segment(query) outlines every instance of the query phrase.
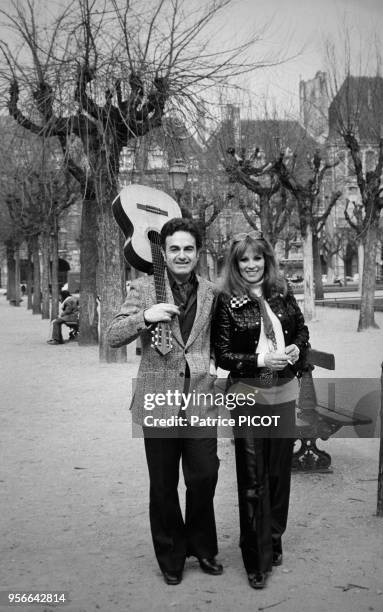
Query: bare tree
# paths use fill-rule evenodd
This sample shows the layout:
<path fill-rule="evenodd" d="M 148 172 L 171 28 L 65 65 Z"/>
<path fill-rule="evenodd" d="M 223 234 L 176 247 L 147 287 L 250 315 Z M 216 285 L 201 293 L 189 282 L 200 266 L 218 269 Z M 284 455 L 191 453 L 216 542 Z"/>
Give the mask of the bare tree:
<path fill-rule="evenodd" d="M 361 301 L 358 331 L 376 327 L 374 316 L 374 303 L 376 276 L 376 258 L 380 215 L 383 207 L 383 187 L 382 182 L 383 160 L 383 79 L 380 75 L 380 51 L 375 49 L 375 76 L 366 76 L 365 57 L 360 53 L 355 68 L 352 53 L 354 47 L 351 32 L 346 30 L 344 37 L 343 58 L 339 60 L 334 44 L 327 43 L 327 59 L 329 67 L 333 100 L 329 108 L 330 141 L 335 149 L 343 148 L 348 151 L 353 169 L 363 211 L 359 224 L 360 230 L 358 235 L 363 244 L 364 256 Z M 368 164 L 365 156 L 367 152 L 371 153 Z M 352 76 L 353 68 L 359 76 Z"/>
<path fill-rule="evenodd" d="M 342 191 L 334 191 L 322 212 L 320 209 L 319 197 L 325 173 L 339 162 L 323 161 L 321 153 L 318 149 L 312 157 L 307 156 L 307 162 L 309 177 L 304 180 L 295 173 L 296 160 L 295 156 L 285 161 L 285 152 L 281 153 L 279 157 L 272 165 L 272 172 L 276 173 L 281 184 L 285 188 L 296 198 L 298 209 L 300 228 L 303 246 L 304 294 L 304 308 L 305 318 L 309 321 L 315 319 L 315 313 L 313 253 L 313 232 L 318 233 L 323 226 L 340 196 Z"/>
<path fill-rule="evenodd" d="M 362 291 L 363 268 L 364 264 L 364 245 L 361 236 L 363 236 L 364 213 L 363 206 L 356 202 L 351 202 L 347 199 L 344 214 L 345 218 L 349 226 L 353 231 L 350 235 L 352 239 L 356 244 L 358 255 L 358 280 L 359 290 Z M 352 203 L 352 210 L 350 213 L 349 207 Z"/>
<path fill-rule="evenodd" d="M 0 182 L 2 198 L 2 239 L 7 244 L 9 273 L 8 280 L 9 289 L 8 294 L 13 299 L 18 291 L 19 265 L 18 251 L 23 242 L 27 242 L 29 258 L 33 259 L 34 275 L 29 269 L 28 298 L 28 304 L 32 309 L 34 314 L 41 314 L 40 283 L 40 266 L 39 237 L 43 220 L 38 211 L 33 197 L 28 204 L 25 198 L 25 185 L 39 155 L 41 147 L 38 141 L 33 142 L 33 136 L 29 138 L 27 133 L 16 125 L 10 125 L 11 120 L 2 122 L 0 150 L 0 161 L 1 169 Z M 32 275 L 35 282 L 35 288 L 32 301 Z"/>
<path fill-rule="evenodd" d="M 319 254 L 317 246 L 317 237 L 341 193 L 336 191 L 321 209 L 321 189 L 326 172 L 338 162 L 323 161 L 321 152 L 317 149 L 317 145 L 297 122 L 280 120 L 275 117 L 263 121 L 247 122 L 243 129 L 253 133 L 252 152 L 246 155 L 246 150 L 236 151 L 234 147 L 227 149 L 231 158 L 226 166 L 230 179 L 243 185 L 258 196 L 258 201 L 252 209 L 259 218 L 262 230 L 273 244 L 280 238 L 294 207 L 292 200 L 285 196 L 289 193 L 296 201 L 299 219 L 299 227 L 303 243 L 304 289 L 304 309 L 307 320 L 312 320 L 315 316 L 314 279 L 314 266 L 313 249 L 315 248 L 315 260 L 319 263 Z M 249 224 L 254 225 L 254 217 L 242 206 L 243 211 Z M 316 284 L 319 290 L 322 282 L 317 264 Z M 249 134 L 245 135 L 249 142 Z"/>
<path fill-rule="evenodd" d="M 199 228 L 202 239 L 202 244 L 201 255 L 199 263 L 199 269 L 201 274 L 208 278 L 208 253 L 211 252 L 211 241 L 209 238 L 209 230 L 225 206 L 226 201 L 226 197 L 220 197 L 218 194 L 210 200 L 205 195 L 197 195 L 196 199 L 197 209 L 197 216 L 196 221 Z M 212 278 L 209 280 L 216 280 Z"/>
<path fill-rule="evenodd" d="M 23 54 L 18 56 L 16 47 L 4 41 L 1 46 L 8 69 L 2 73 L 11 81 L 9 112 L 24 127 L 42 136 L 55 136 L 59 139 L 69 170 L 81 186 L 83 197 L 81 276 L 81 339 L 87 338 L 86 329 L 95 325 L 96 266 L 98 257 L 98 291 L 101 301 L 101 320 L 100 357 L 102 361 L 117 361 L 124 358 L 124 349 L 109 349 L 105 339 L 105 332 L 112 316 L 122 301 L 125 287 L 120 237 L 111 212 L 111 203 L 118 191 L 119 156 L 122 149 L 130 141 L 161 125 L 164 114 L 171 101 L 175 109 L 189 117 L 199 106 L 199 101 L 207 88 L 271 62 L 255 61 L 248 55 L 260 34 L 233 48 L 214 48 L 214 23 L 230 4 L 231 0 L 216 0 L 197 7 L 183 0 L 158 0 L 145 3 L 110 0 L 73 0 L 57 18 L 41 28 L 32 0 L 24 8 L 14 1 L 12 14 L 1 11 L 16 36 L 23 42 Z M 28 51 L 30 59 L 29 64 L 20 62 Z"/>
<path fill-rule="evenodd" d="M 33 282 L 34 286 L 32 310 L 34 314 L 41 313 L 44 319 L 58 316 L 58 230 L 63 213 L 79 196 L 77 186 L 64 164 L 60 147 L 54 139 L 45 140 L 32 135 L 15 124 L 9 119 L 3 130 L 0 148 L 0 158 L 2 170 L 0 183 L 15 236 L 19 236 L 19 244 L 26 242 L 29 251 L 33 256 L 34 267 Z M 41 252 L 42 274 L 40 283 L 40 250 Z"/>
<path fill-rule="evenodd" d="M 257 163 L 259 152 L 258 147 L 253 154 L 247 158 L 245 150 L 241 150 L 241 157 L 237 154 L 234 148 L 227 149 L 229 159 L 226 169 L 230 182 L 236 182 L 245 187 L 258 197 L 252 199 L 240 200 L 238 204 L 251 228 L 257 228 L 259 224 L 265 236 L 270 242 L 274 246 L 286 226 L 294 204 L 292 199 L 288 199 L 286 190 L 281 188 L 281 185 L 276 175 L 269 172 L 271 166 L 270 162 Z"/>
<path fill-rule="evenodd" d="M 20 182 L 21 198 L 14 202 L 14 218 L 23 225 L 25 238 L 29 239 L 39 235 L 42 258 L 42 277 L 41 281 L 42 299 L 42 317 L 54 319 L 58 315 L 59 303 L 58 266 L 59 266 L 58 247 L 59 226 L 64 212 L 76 201 L 76 187 L 72 185 L 67 173 L 59 168 L 48 168 L 43 155 L 41 167 L 31 173 Z"/>
<path fill-rule="evenodd" d="M 20 306 L 20 283 L 19 260 L 19 251 L 23 238 L 19 228 L 15 227 L 10 216 L 6 198 L 3 192 L 3 197 L 0 198 L 0 241 L 5 247 L 5 251 L 7 271 L 7 298 L 10 304 L 16 306 Z"/>
<path fill-rule="evenodd" d="M 341 230 L 332 231 L 334 230 L 331 227 L 331 231 L 326 227 L 321 233 L 319 237 L 320 250 L 323 257 L 326 263 L 327 269 L 327 280 L 329 284 L 333 283 L 335 278 L 334 267 L 333 261 L 334 257 L 340 250 L 342 246 L 342 237 Z"/>
<path fill-rule="evenodd" d="M 14 175 L 12 183 L 8 180 L 5 189 L 5 199 L 14 233 L 19 236 L 19 246 L 25 241 L 28 246 L 28 250 L 33 254 L 34 268 L 33 280 L 34 288 L 33 311 L 36 314 L 41 312 L 43 319 L 54 318 L 58 315 L 58 234 L 60 219 L 63 213 L 75 200 L 76 195 L 65 190 L 67 183 L 65 177 L 39 173 L 34 170 L 28 175 Z M 42 283 L 40 283 L 40 238 L 42 247 Z M 40 307 L 40 290 L 42 295 L 42 303 Z M 24 165 L 23 171 L 27 170 Z M 50 304 L 52 297 L 52 308 Z"/>

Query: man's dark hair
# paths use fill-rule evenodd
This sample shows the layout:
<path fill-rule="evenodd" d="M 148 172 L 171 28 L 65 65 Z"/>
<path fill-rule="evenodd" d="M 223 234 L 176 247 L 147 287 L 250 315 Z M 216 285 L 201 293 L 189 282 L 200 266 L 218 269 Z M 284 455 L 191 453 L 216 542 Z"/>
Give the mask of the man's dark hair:
<path fill-rule="evenodd" d="M 69 291 L 67 290 L 62 290 L 61 293 L 61 300 L 63 301 L 68 297 L 71 295 Z"/>
<path fill-rule="evenodd" d="M 160 233 L 161 245 L 164 249 L 167 236 L 171 236 L 178 231 L 182 231 L 190 233 L 195 239 L 197 251 L 201 248 L 202 244 L 202 239 L 197 225 L 192 219 L 184 218 L 173 218 L 166 222 L 162 228 Z"/>

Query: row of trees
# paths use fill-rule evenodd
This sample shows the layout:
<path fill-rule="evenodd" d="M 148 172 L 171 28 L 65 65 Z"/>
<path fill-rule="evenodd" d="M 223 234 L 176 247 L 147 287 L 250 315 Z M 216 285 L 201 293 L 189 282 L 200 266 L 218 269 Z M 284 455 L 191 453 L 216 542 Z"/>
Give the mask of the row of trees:
<path fill-rule="evenodd" d="M 226 168 L 230 181 L 241 184 L 258 198 L 248 198 L 246 202 L 238 197 L 239 206 L 250 225 L 255 227 L 259 224 L 272 244 L 284 239 L 287 258 L 289 241 L 302 234 L 305 253 L 304 264 L 310 278 L 315 278 L 315 297 L 323 297 L 320 250 L 329 257 L 337 252 L 344 256 L 345 234 L 349 245 L 353 233 L 360 237 L 364 219 L 360 205 L 351 217 L 347 207 L 344 214 L 350 227 L 332 232 L 325 232 L 325 223 L 341 192 L 337 190 L 324 200 L 322 186 L 327 173 L 340 162 L 325 163 L 322 159 L 324 153 L 314 148 L 318 145 L 301 129 L 297 131 L 297 122 L 276 121 L 259 121 L 258 135 L 266 146 L 270 159 L 274 150 L 287 140 L 294 148 L 294 153 L 290 147 L 271 163 L 266 158 L 265 152 L 256 146 L 250 156 L 242 149 L 239 156 L 233 147 L 227 150 Z M 35 254 L 39 250 L 38 237 L 42 236 L 43 271 L 43 317 L 49 317 L 48 269 L 50 257 L 54 263 L 53 272 L 57 271 L 57 233 L 59 217 L 75 197 L 75 186 L 63 172 L 60 148 L 43 147 L 41 141 L 28 135 L 25 130 L 9 130 L 8 138 L 3 138 L 3 174 L 8 183 L 5 188 L 8 211 L 17 235 L 16 245 L 24 238 L 30 246 L 33 242 Z M 215 249 L 208 236 L 209 228 L 227 204 L 227 184 L 218 178 L 212 167 L 199 165 L 199 184 L 193 194 L 186 192 L 184 200 L 188 214 L 193 206 L 198 215 L 198 222 L 205 240 L 202 259 L 203 273 L 207 273 L 206 251 Z M 306 290 L 306 317 L 311 318 L 314 312 L 314 295 Z M 57 313 L 57 291 L 53 290 L 52 317 Z M 19 154 L 10 157 L 5 154 L 11 148 Z M 40 302 L 35 298 L 35 312 L 40 310 Z M 53 273 L 53 288 L 57 289 L 56 280 Z M 11 189 L 9 177 L 14 179 Z M 259 134 L 260 126 L 265 133 Z M 39 266 L 35 268 L 37 278 Z M 56 196 L 52 198 L 52 188 Z M 38 262 L 38 254 L 33 259 Z M 218 143 L 224 145 L 224 139 Z M 270 142 L 265 141 L 265 134 Z M 319 206 L 324 201 L 326 206 Z M 203 156 L 200 150 L 200 161 Z"/>
<path fill-rule="evenodd" d="M 58 227 L 58 216 L 70 200 L 74 181 L 82 199 L 80 305 L 81 343 L 90 344 L 98 342 L 96 296 L 101 297 L 100 358 L 103 362 L 124 360 L 125 349 L 110 349 L 105 340 L 105 330 L 124 297 L 125 283 L 120 233 L 112 216 L 110 204 L 118 192 L 119 159 L 123 147 L 160 127 L 169 112 L 190 122 L 206 109 L 206 92 L 238 75 L 273 62 L 255 61 L 251 56 L 258 34 L 233 48 L 215 50 L 213 33 L 220 25 L 232 0 L 217 0 L 203 6 L 178 0 L 158 0 L 142 5 L 115 0 L 75 0 L 51 17 L 41 15 L 32 0 L 24 4 L 12 2 L 13 11 L 1 11 L 13 38 L 0 41 L 3 60 L 1 78 L 9 113 L 23 129 L 34 135 L 44 146 L 59 148 L 63 184 L 56 183 L 54 192 L 59 191 L 66 203 L 57 198 L 50 214 L 45 204 L 41 208 L 41 226 L 49 225 L 40 244 L 49 244 Z M 334 190 L 324 210 L 318 211 L 318 199 L 326 174 L 336 162 L 326 160 L 321 151 L 311 150 L 303 172 L 298 153 L 276 147 L 273 154 L 259 164 L 256 149 L 248 158 L 234 149 L 229 152 L 226 166 L 231 180 L 242 184 L 258 196 L 258 208 L 254 209 L 266 234 L 273 239 L 285 231 L 287 219 L 298 225 L 304 244 L 305 307 L 307 319 L 314 317 L 313 264 L 318 258 L 318 236 L 341 192 Z M 352 156 L 364 209 L 362 220 L 365 251 L 360 329 L 373 325 L 374 257 L 381 204 L 382 138 L 378 145 L 379 155 L 375 169 L 366 173 L 362 164 L 357 132 L 358 115 L 346 116 L 351 108 L 350 104 L 335 108 L 339 133 Z M 9 198 L 8 217 L 26 238 L 32 230 L 27 229 L 27 207 L 25 194 L 20 205 L 16 196 Z M 212 210 L 208 223 L 214 222 L 224 203 L 204 196 L 200 200 L 200 225 L 206 226 L 206 210 Z M 32 174 L 37 187 L 23 190 L 34 194 L 32 199 L 55 200 L 47 185 L 53 183 Z M 244 215 L 252 224 L 252 216 L 243 204 Z"/>
<path fill-rule="evenodd" d="M 16 306 L 20 303 L 20 247 L 25 243 L 27 252 L 26 278 L 28 295 L 28 305 L 35 314 L 41 314 L 44 319 L 57 316 L 59 308 L 58 283 L 58 254 L 60 221 L 64 213 L 80 195 L 63 162 L 61 153 L 54 142 L 45 143 L 38 138 L 31 136 L 9 120 L 2 122 L 2 136 L 0 146 L 0 162 L 1 166 L 0 185 L 1 189 L 0 216 L 1 223 L 0 238 L 6 249 L 8 268 L 7 298 Z"/>
<path fill-rule="evenodd" d="M 226 169 L 231 178 L 259 196 L 254 208 L 255 215 L 251 216 L 243 205 L 243 210 L 250 225 L 256 227 L 258 218 L 264 235 L 274 244 L 283 236 L 283 231 L 289 229 L 296 235 L 298 231 L 302 239 L 304 286 L 304 305 L 305 317 L 309 321 L 315 317 L 314 262 L 316 271 L 315 277 L 317 290 L 321 288 L 322 283 L 319 250 L 319 237 L 332 210 L 341 194 L 339 190 L 334 191 L 322 211 L 320 207 L 320 194 L 326 172 L 334 166 L 337 162 L 324 162 L 321 153 L 317 150 L 311 155 L 306 151 L 307 158 L 304 164 L 299 159 L 299 151 L 286 156 L 286 152 L 281 152 L 276 159 L 254 166 L 253 159 L 237 158 L 234 149 L 229 149 L 230 159 Z M 269 176 L 265 182 L 265 175 Z M 292 216 L 292 223 L 288 222 Z"/>

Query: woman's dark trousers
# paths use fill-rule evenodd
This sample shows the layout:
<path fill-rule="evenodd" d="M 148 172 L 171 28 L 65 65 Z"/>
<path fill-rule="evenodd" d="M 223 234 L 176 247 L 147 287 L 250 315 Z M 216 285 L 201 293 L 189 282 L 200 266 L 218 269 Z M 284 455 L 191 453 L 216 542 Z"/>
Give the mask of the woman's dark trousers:
<path fill-rule="evenodd" d="M 235 448 L 240 524 L 240 544 L 244 565 L 248 574 L 259 571 L 266 572 L 271 570 L 273 552 L 282 552 L 282 543 L 281 538 L 286 528 L 289 505 L 291 474 L 291 467 L 294 443 L 294 438 L 274 437 L 275 433 L 271 429 L 266 432 L 269 437 L 257 437 L 259 430 L 248 428 L 240 433 L 235 429 Z M 295 418 L 295 401 L 277 408 L 284 411 L 284 416 L 294 424 Z M 274 405 L 272 413 L 276 414 Z"/>

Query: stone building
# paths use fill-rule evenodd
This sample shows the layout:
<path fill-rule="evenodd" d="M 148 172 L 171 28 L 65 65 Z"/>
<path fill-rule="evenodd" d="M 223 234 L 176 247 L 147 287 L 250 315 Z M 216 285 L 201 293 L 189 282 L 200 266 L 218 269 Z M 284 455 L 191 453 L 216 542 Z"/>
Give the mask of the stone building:
<path fill-rule="evenodd" d="M 318 71 L 313 79 L 305 81 L 301 80 L 299 84 L 300 118 L 300 122 L 312 137 L 318 142 L 324 143 L 328 135 L 328 112 L 330 104 L 330 97 L 329 93 L 326 72 Z"/>

